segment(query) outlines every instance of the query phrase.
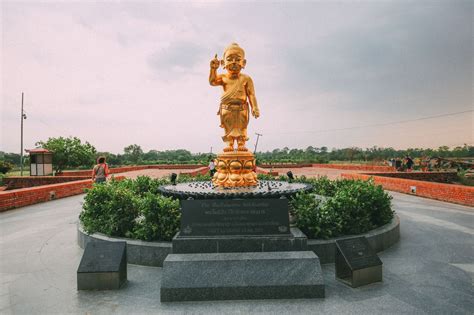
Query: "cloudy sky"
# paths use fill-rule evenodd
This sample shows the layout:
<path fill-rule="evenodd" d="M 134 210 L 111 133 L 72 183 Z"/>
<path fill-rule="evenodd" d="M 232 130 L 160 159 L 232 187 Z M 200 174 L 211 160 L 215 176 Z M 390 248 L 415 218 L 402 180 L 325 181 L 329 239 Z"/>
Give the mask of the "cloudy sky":
<path fill-rule="evenodd" d="M 208 85 L 209 62 L 217 52 L 220 57 L 225 47 L 235 41 L 246 50 L 247 67 L 244 71 L 253 78 L 262 117 L 250 121 L 248 146 L 254 148 L 256 132 L 263 134 L 259 141 L 259 149 L 321 147 L 391 147 L 395 148 L 453 146 L 473 143 L 473 1 L 447 1 L 345 1 L 257 2 L 241 1 L 219 2 L 123 1 L 31 2 L 1 1 L 1 151 L 19 152 L 21 93 L 25 93 L 25 109 L 27 116 L 24 127 L 25 148 L 32 148 L 37 141 L 59 136 L 76 136 L 93 144 L 98 150 L 119 153 L 129 144 L 138 143 L 145 151 L 184 148 L 197 152 L 219 151 L 223 148 L 217 112 L 221 88 Z"/>

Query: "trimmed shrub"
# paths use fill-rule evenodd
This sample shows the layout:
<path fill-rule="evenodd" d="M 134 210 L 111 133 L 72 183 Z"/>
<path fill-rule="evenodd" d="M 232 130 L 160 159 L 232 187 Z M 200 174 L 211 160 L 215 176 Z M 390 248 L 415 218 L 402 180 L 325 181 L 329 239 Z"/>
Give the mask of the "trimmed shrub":
<path fill-rule="evenodd" d="M 135 225 L 135 220 L 138 214 L 138 208 L 139 202 L 134 192 L 113 181 L 111 183 L 103 184 L 95 184 L 92 189 L 88 189 L 84 200 L 83 209 L 79 217 L 86 232 L 91 233 L 100 232 L 110 236 L 123 236 L 127 237 L 131 236 Z"/>
<path fill-rule="evenodd" d="M 139 176 L 135 180 L 129 179 L 118 181 L 113 180 L 104 184 L 95 185 L 87 191 L 80 218 L 85 231 L 90 234 L 97 232 L 112 236 L 135 238 L 148 241 L 157 240 L 170 241 L 179 229 L 180 219 L 179 202 L 175 199 L 165 197 L 159 194 L 158 188 L 163 185 L 171 183 L 168 178 L 155 179 L 145 176 Z M 178 182 L 202 180 L 210 180 L 209 175 L 200 175 L 195 177 L 183 176 L 178 177 Z"/>
<path fill-rule="evenodd" d="M 306 234 L 308 238 L 325 238 L 325 239 L 340 235 L 342 227 L 342 218 L 335 212 L 329 210 L 324 207 L 324 203 L 320 200 L 312 193 L 298 193 L 290 202 L 291 207 L 294 209 L 293 215 L 295 219 L 295 225 L 299 228 Z"/>
<path fill-rule="evenodd" d="M 134 180 L 130 180 L 127 184 L 128 187 L 134 192 L 141 197 L 150 192 L 155 194 L 158 193 L 158 188 L 163 185 L 168 184 L 170 184 L 168 180 L 164 178 L 160 179 L 153 179 L 147 176 L 139 176 Z"/>
<path fill-rule="evenodd" d="M 156 240 L 161 240 L 170 241 L 175 234 L 179 231 L 180 220 L 181 214 L 180 215 L 179 201 L 175 199 L 166 197 L 149 192 L 146 192 L 140 202 L 139 215 L 133 235 L 135 238 L 147 241 Z"/>
<path fill-rule="evenodd" d="M 377 227 L 381 226 L 390 222 L 393 217 L 393 212 L 391 209 L 391 201 L 392 197 L 387 194 L 381 186 L 374 185 L 373 181 L 348 180 L 348 179 L 331 181 L 325 177 L 314 179 L 301 179 L 313 185 L 313 191 L 308 193 L 300 193 L 290 201 L 294 210 L 295 224 L 310 238 L 327 238 L 347 235 L 364 233 Z M 328 197 L 326 202 L 322 202 L 318 200 L 317 195 L 322 195 Z"/>

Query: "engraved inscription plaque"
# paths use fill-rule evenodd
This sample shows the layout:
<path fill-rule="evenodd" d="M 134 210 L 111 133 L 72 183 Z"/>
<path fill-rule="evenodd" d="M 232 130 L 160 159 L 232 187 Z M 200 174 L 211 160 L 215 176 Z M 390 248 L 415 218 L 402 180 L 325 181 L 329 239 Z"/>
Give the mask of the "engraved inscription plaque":
<path fill-rule="evenodd" d="M 290 235 L 289 223 L 288 204 L 288 199 L 230 199 L 208 199 L 206 200 L 181 200 L 181 207 L 182 214 L 180 235 L 184 237 L 203 236 L 232 235 Z"/>
<path fill-rule="evenodd" d="M 353 238 L 338 240 L 336 242 L 336 255 L 335 259 L 336 273 L 336 278 L 341 281 L 353 287 L 357 287 L 371 283 L 382 281 L 382 262 L 368 242 L 368 240 L 364 237 Z"/>

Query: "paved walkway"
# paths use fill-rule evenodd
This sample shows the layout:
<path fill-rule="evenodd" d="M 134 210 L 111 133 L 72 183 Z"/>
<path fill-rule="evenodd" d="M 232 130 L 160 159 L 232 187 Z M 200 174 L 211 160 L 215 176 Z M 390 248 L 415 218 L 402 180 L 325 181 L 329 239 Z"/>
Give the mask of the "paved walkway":
<path fill-rule="evenodd" d="M 134 179 L 139 176 L 148 176 L 152 178 L 159 178 L 163 177 L 168 176 L 172 173 L 180 174 L 182 172 L 188 170 L 178 169 L 143 169 L 145 170 L 140 170 L 121 173 L 114 174 L 114 175 L 119 176 L 124 176 L 128 178 Z"/>
<path fill-rule="evenodd" d="M 304 167 L 300 168 L 278 168 L 272 169 L 282 175 L 286 176 L 287 172 L 291 170 L 294 175 L 298 177 L 302 176 L 311 177 L 325 176 L 331 179 L 336 179 L 341 178 L 342 173 L 350 174 L 355 173 L 362 173 L 367 171 L 355 170 L 344 170 L 327 168 L 315 167 Z"/>
<path fill-rule="evenodd" d="M 71 197 L 0 213 L 0 314 L 138 314 L 249 314 L 253 313 L 284 314 L 472 314 L 474 310 L 474 208 L 445 203 L 397 193 L 390 193 L 394 196 L 393 205 L 401 220 L 401 239 L 399 243 L 379 254 L 384 264 L 383 282 L 355 289 L 349 288 L 334 279 L 334 264 L 323 265 L 326 290 L 326 299 L 232 301 L 169 303 L 160 303 L 159 293 L 162 268 L 128 265 L 128 285 L 119 291 L 104 291 L 88 292 L 76 290 L 76 271 L 83 252 L 76 242 L 76 225 L 83 195 Z"/>
<path fill-rule="evenodd" d="M 331 179 L 340 178 L 342 173 L 360 173 L 365 171 L 344 170 L 332 169 L 328 168 L 305 167 L 301 168 L 278 168 L 272 169 L 280 174 L 279 175 L 285 175 L 290 169 L 294 175 L 298 177 L 304 175 L 308 177 L 326 176 Z M 145 170 L 140 170 L 116 174 L 114 175 L 122 175 L 129 178 L 135 178 L 139 176 L 148 176 L 154 178 L 159 178 L 164 176 L 168 176 L 172 173 L 180 174 L 184 169 L 143 169 Z"/>

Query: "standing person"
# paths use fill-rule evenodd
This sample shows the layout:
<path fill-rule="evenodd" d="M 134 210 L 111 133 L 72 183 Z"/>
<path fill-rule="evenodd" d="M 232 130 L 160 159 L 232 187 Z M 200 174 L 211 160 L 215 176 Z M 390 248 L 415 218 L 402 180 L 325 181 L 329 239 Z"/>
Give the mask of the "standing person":
<path fill-rule="evenodd" d="M 402 171 L 402 160 L 401 162 L 400 158 L 397 157 L 395 160 L 395 166 L 397 171 Z"/>
<path fill-rule="evenodd" d="M 211 159 L 209 163 L 209 167 L 208 165 L 209 169 L 211 178 L 213 177 L 216 171 L 215 168 L 215 164 L 213 159 Z"/>
<path fill-rule="evenodd" d="M 407 155 L 405 158 L 405 162 L 407 169 L 408 172 L 411 172 L 412 170 L 413 164 L 414 166 L 414 161 L 412 160 L 410 156 Z"/>
<path fill-rule="evenodd" d="M 107 163 L 105 162 L 106 158 L 102 156 L 98 158 L 97 163 L 98 163 L 93 169 L 92 174 L 92 178 L 93 182 L 98 183 L 104 183 L 109 173 L 109 169 Z"/>

